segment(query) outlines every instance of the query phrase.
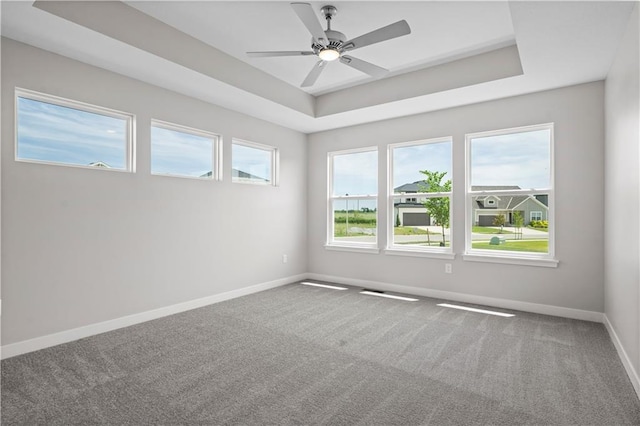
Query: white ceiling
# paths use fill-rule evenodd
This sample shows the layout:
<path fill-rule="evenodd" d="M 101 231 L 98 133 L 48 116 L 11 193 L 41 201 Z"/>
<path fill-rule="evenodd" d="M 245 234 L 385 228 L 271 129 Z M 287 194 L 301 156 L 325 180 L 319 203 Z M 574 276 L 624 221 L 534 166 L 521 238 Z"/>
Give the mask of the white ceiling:
<path fill-rule="evenodd" d="M 439 2 L 423 1 L 401 2 L 330 2 L 339 9 L 331 25 L 351 38 L 405 18 L 413 30 L 410 35 L 353 51 L 353 56 L 390 69 L 390 77 L 377 81 L 340 63 L 332 63 L 314 86 L 305 91 L 298 87 L 315 61 L 313 57 L 247 58 L 245 51 L 274 50 L 309 50 L 310 35 L 286 1 L 234 2 L 153 1 L 120 3 L 62 2 L 18 2 L 2 1 L 2 35 L 38 47 L 307 133 L 604 79 L 628 21 L 634 2 Z M 310 2 L 317 12 L 325 2 Z"/>
<path fill-rule="evenodd" d="M 407 20 L 412 30 L 410 35 L 354 50 L 350 55 L 386 68 L 395 74 L 456 56 L 515 43 L 514 34 L 507 2 L 480 3 L 476 2 L 329 2 L 310 2 L 324 28 L 326 24 L 319 9 L 326 4 L 335 4 L 339 11 L 332 21 L 332 29 L 342 32 L 350 39 L 400 20 Z M 186 7 L 182 2 L 126 2 L 141 11 L 221 50 L 294 86 L 299 86 L 318 59 L 314 56 L 271 58 L 247 58 L 246 51 L 293 50 L 310 51 L 311 35 L 287 2 L 199 2 Z M 341 63 L 330 63 L 313 88 L 303 89 L 314 96 L 374 79 Z"/>

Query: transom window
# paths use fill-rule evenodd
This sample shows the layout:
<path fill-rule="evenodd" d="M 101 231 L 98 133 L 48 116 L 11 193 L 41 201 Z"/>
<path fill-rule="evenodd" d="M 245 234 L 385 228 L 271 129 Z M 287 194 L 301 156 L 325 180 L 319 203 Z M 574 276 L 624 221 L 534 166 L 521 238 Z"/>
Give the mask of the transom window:
<path fill-rule="evenodd" d="M 376 148 L 335 152 L 329 153 L 329 185 L 328 226 L 327 245 L 357 248 L 377 248 L 377 212 L 378 152 Z"/>
<path fill-rule="evenodd" d="M 466 253 L 487 256 L 538 259 L 552 259 L 554 254 L 553 239 L 553 124 L 532 126 L 466 135 L 467 174 L 466 197 Z"/>
<path fill-rule="evenodd" d="M 276 148 L 266 145 L 234 139 L 232 143 L 232 182 L 247 183 L 278 186 L 278 152 Z"/>
<path fill-rule="evenodd" d="M 389 169 L 390 183 L 388 199 L 388 251 L 399 250 L 397 251 L 432 253 L 451 253 L 451 216 L 452 168 L 451 137 L 389 145 Z"/>
<path fill-rule="evenodd" d="M 133 131 L 134 119 L 133 115 L 101 107 L 23 89 L 16 89 L 16 145 L 15 158 L 19 161 L 23 161 L 112 170 L 134 171 L 133 156 Z"/>
<path fill-rule="evenodd" d="M 157 120 L 152 120 L 151 129 L 151 173 L 158 175 L 167 175 L 207 179 L 219 179 L 221 167 L 219 163 L 220 137 L 215 134 Z"/>

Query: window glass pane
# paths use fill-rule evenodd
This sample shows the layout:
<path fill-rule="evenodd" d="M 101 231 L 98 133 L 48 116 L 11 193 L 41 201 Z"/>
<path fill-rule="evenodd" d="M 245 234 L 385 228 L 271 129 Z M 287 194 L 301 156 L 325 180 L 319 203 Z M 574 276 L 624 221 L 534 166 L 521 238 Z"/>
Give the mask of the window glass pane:
<path fill-rule="evenodd" d="M 418 197 L 413 199 L 417 201 L 406 202 L 404 197 L 394 197 L 393 222 L 393 245 L 399 245 L 417 247 L 450 247 L 450 201 L 449 197 Z"/>
<path fill-rule="evenodd" d="M 393 148 L 393 177 L 394 193 L 429 192 L 429 187 L 422 182 L 428 177 L 423 171 L 438 172 L 443 174 L 442 183 L 451 179 L 451 142 L 447 142 L 431 143 Z"/>
<path fill-rule="evenodd" d="M 343 199 L 341 200 L 333 200 L 333 209 L 334 229 L 333 233 L 334 241 L 343 241 L 357 243 L 375 243 L 377 231 L 377 204 L 376 200 L 366 199 Z"/>
<path fill-rule="evenodd" d="M 165 174 L 194 177 L 210 178 L 214 177 L 213 162 L 213 151 L 214 141 L 213 137 L 206 137 L 156 126 L 151 126 L 151 173 L 156 174 Z"/>
<path fill-rule="evenodd" d="M 393 229 L 391 245 L 413 247 L 450 247 L 450 197 L 431 197 L 419 196 L 423 193 L 443 192 L 450 193 L 452 189 L 451 174 L 451 140 L 436 142 L 425 142 L 419 144 L 393 147 L 391 152 L 393 173 L 392 178 L 393 194 L 403 194 L 399 197 L 393 197 L 393 213 L 390 218 Z"/>
<path fill-rule="evenodd" d="M 548 214 L 548 194 L 529 195 L 472 196 L 472 249 L 542 253 L 549 253 Z M 494 201 L 490 205 L 489 201 Z"/>
<path fill-rule="evenodd" d="M 272 162 L 274 151 L 240 144 L 234 143 L 232 147 L 232 179 L 235 181 L 242 181 L 258 183 L 271 183 L 272 179 Z"/>
<path fill-rule="evenodd" d="M 378 155 L 377 151 L 362 152 L 334 155 L 333 158 L 333 196 L 354 195 L 377 195 L 378 167 L 377 163 Z"/>
<path fill-rule="evenodd" d="M 65 164 L 120 169 L 127 169 L 128 126 L 129 120 L 54 104 L 18 96 L 17 101 L 17 159 L 42 161 Z"/>
<path fill-rule="evenodd" d="M 534 189 L 549 188 L 551 183 L 550 162 L 551 130 L 546 129 L 501 135 L 472 138 L 470 147 L 471 154 L 471 186 L 482 186 L 489 190 L 493 186 L 508 187 L 526 189 Z"/>

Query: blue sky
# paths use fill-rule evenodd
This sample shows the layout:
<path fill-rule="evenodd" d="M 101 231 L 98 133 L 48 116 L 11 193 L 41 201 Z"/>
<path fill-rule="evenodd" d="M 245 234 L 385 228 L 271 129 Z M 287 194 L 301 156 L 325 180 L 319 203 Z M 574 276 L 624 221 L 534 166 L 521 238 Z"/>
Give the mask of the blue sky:
<path fill-rule="evenodd" d="M 271 180 L 271 163 L 272 151 L 265 150 L 234 143 L 232 146 L 232 168 L 241 171 L 245 172 L 262 179 Z"/>
<path fill-rule="evenodd" d="M 126 158 L 126 120 L 18 97 L 18 158 L 84 165 L 100 161 L 114 168 L 124 169 Z M 516 185 L 522 188 L 546 188 L 550 186 L 550 128 L 522 133 L 474 138 L 471 142 L 471 185 Z M 213 139 L 152 126 L 151 136 L 152 142 L 151 165 L 153 173 L 167 173 L 191 176 L 200 176 L 212 170 Z M 442 142 L 394 148 L 393 153 L 393 187 L 424 179 L 419 170 L 435 170 L 447 173 L 445 179 L 451 178 L 451 142 Z M 373 195 L 378 193 L 378 150 L 334 156 L 334 195 Z M 271 177 L 271 152 L 233 143 L 232 154 L 232 167 L 262 178 Z"/>
<path fill-rule="evenodd" d="M 77 165 L 88 165 L 93 162 L 103 161 L 113 168 L 124 169 L 126 160 L 126 146 L 125 142 L 126 128 L 126 120 L 101 115 L 19 97 L 17 106 L 18 110 L 18 158 L 36 160 L 67 163 Z"/>
<path fill-rule="evenodd" d="M 451 179 L 451 142 L 440 142 L 433 143 L 393 148 L 393 188 L 397 187 L 407 183 L 411 183 L 425 179 L 425 175 L 419 172 L 422 170 L 426 170 L 442 172 L 446 172 L 442 182 Z"/>
<path fill-rule="evenodd" d="M 170 174 L 186 176 L 199 177 L 211 171 L 213 162 L 213 139 L 178 131 L 152 126 L 151 131 L 151 172 L 157 174 Z"/>
<path fill-rule="evenodd" d="M 550 184 L 550 129 L 543 129 L 534 131 L 497 136 L 493 136 L 471 139 L 471 185 L 516 185 L 523 189 L 540 188 L 548 188 Z"/>

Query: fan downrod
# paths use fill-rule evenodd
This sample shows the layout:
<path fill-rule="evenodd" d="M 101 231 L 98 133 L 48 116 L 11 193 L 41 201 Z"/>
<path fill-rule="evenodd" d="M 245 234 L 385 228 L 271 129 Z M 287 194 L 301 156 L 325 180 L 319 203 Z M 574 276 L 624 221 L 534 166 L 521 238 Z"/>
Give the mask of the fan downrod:
<path fill-rule="evenodd" d="M 337 13 L 337 8 L 332 5 L 325 5 L 320 9 L 323 15 L 324 15 L 327 22 L 327 29 L 330 30 L 330 24 L 332 17 L 336 15 Z"/>

